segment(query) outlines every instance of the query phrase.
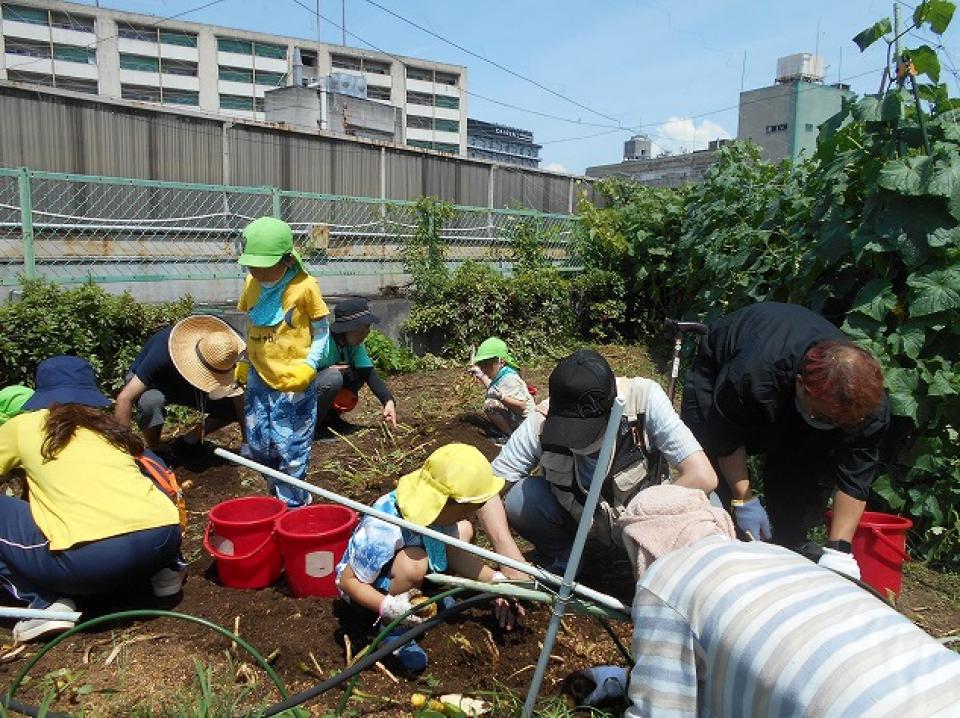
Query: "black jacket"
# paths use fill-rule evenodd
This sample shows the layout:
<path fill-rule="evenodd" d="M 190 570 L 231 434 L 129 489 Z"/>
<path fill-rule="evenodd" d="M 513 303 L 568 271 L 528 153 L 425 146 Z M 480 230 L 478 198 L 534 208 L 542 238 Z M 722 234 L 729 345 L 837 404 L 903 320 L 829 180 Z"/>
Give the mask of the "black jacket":
<path fill-rule="evenodd" d="M 792 447 L 815 446 L 823 452 L 816 457 L 796 456 L 799 463 L 831 455 L 833 480 L 837 488 L 858 499 L 866 499 L 879 462 L 879 445 L 889 424 L 889 405 L 886 398 L 877 413 L 856 430 L 848 432 L 838 429 L 824 431 L 811 428 L 797 412 L 795 382 L 803 357 L 815 343 L 826 340 L 846 340 L 845 335 L 826 319 L 803 307 L 767 301 L 734 312 L 711 324 L 687 379 L 685 391 L 691 394 L 692 401 L 685 401 L 684 416 L 711 457 L 728 455 L 742 445 L 751 454 L 790 453 Z"/>

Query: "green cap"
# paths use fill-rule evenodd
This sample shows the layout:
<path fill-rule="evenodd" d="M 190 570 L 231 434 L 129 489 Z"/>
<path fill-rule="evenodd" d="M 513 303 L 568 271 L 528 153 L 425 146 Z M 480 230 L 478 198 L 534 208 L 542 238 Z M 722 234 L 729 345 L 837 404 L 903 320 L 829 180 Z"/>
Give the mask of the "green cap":
<path fill-rule="evenodd" d="M 271 267 L 275 265 L 287 254 L 293 256 L 302 271 L 306 272 L 306 268 L 301 257 L 294 248 L 293 241 L 293 234 L 290 226 L 281 220 L 271 217 L 260 217 L 247 225 L 242 233 L 244 241 L 244 250 L 238 260 L 240 265 L 252 267 Z"/>
<path fill-rule="evenodd" d="M 26 402 L 34 393 L 34 389 L 20 385 L 11 385 L 0 390 L 0 425 L 21 413 L 23 406 Z"/>
<path fill-rule="evenodd" d="M 496 337 L 490 337 L 480 344 L 472 358 L 472 364 L 494 358 L 500 358 L 507 364 L 517 369 L 519 365 L 509 352 L 506 343 L 502 340 Z"/>

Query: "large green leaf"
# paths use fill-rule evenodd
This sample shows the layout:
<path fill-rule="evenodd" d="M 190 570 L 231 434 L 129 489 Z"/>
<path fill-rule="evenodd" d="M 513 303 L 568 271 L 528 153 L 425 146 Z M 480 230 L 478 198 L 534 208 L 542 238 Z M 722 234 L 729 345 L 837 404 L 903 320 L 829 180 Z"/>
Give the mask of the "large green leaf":
<path fill-rule="evenodd" d="M 956 395 L 960 392 L 960 376 L 951 371 L 943 369 L 939 369 L 935 373 L 929 383 L 928 388 L 928 396 L 934 397 Z"/>
<path fill-rule="evenodd" d="M 887 315 L 896 305 L 897 301 L 892 289 L 892 284 L 886 279 L 877 278 L 870 281 L 863 287 L 857 295 L 851 307 L 851 311 L 863 314 L 879 322 L 883 321 Z"/>
<path fill-rule="evenodd" d="M 918 4 L 914 12 L 913 19 L 915 25 L 920 26 L 926 22 L 934 33 L 942 35 L 950 24 L 955 10 L 955 4 L 946 0 L 927 0 Z"/>
<path fill-rule="evenodd" d="M 916 394 L 919 379 L 917 371 L 897 367 L 893 367 L 886 370 L 885 375 L 885 382 L 890 401 L 891 412 L 895 415 L 908 417 L 916 421 L 916 416 L 918 405 Z"/>
<path fill-rule="evenodd" d="M 922 156 L 920 157 L 910 157 L 891 160 L 885 163 L 879 175 L 879 183 L 881 187 L 903 194 L 914 196 L 924 194 L 930 180 L 932 163 L 930 157 Z"/>
<path fill-rule="evenodd" d="M 858 313 L 851 313 L 846 318 L 841 328 L 844 333 L 857 343 L 871 342 L 881 334 L 881 326 L 878 321 L 864 314 Z"/>
<path fill-rule="evenodd" d="M 886 33 L 892 32 L 892 25 L 889 18 L 884 18 L 859 33 L 852 39 L 858 46 L 861 52 L 874 43 Z"/>
<path fill-rule="evenodd" d="M 960 226 L 948 229 L 943 227 L 937 228 L 927 236 L 927 241 L 930 247 L 935 247 L 954 246 L 960 244 Z"/>
<path fill-rule="evenodd" d="M 908 50 L 907 53 L 916 70 L 920 74 L 925 74 L 935 83 L 939 82 L 940 70 L 940 63 L 937 54 L 933 49 L 926 45 L 922 45 L 914 49 Z"/>
<path fill-rule="evenodd" d="M 911 319 L 903 323 L 900 327 L 897 333 L 902 343 L 902 351 L 910 358 L 916 360 L 918 357 L 925 343 L 927 330 L 926 323 L 922 320 Z"/>
<path fill-rule="evenodd" d="M 956 188 L 960 188 L 960 159 L 955 152 L 944 156 L 939 156 L 932 162 L 930 178 L 926 188 L 928 194 L 946 197 L 950 197 Z"/>
<path fill-rule="evenodd" d="M 954 310 L 960 308 L 960 268 L 952 267 L 943 269 L 931 271 L 924 273 L 914 273 L 907 278 L 907 283 L 911 287 L 909 312 L 911 317 L 925 316 L 943 311 Z"/>
<path fill-rule="evenodd" d="M 852 106 L 851 111 L 854 118 L 865 122 L 879 121 L 881 119 L 880 100 L 875 96 L 870 95 L 862 98 Z"/>
<path fill-rule="evenodd" d="M 871 486 L 872 491 L 882 498 L 889 506 L 894 511 L 901 509 L 906 501 L 892 488 L 889 476 L 884 475 L 877 479 Z"/>
<path fill-rule="evenodd" d="M 902 118 L 904 114 L 904 105 L 912 99 L 908 91 L 901 89 L 894 89 L 886 94 L 880 106 L 880 119 L 886 122 L 890 122 Z"/>

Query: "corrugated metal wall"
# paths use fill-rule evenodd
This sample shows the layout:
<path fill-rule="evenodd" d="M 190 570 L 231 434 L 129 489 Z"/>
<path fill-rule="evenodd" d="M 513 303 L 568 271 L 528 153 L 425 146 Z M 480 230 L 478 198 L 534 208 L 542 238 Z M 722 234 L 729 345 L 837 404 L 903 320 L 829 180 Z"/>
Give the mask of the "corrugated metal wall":
<path fill-rule="evenodd" d="M 0 82 L 0 166 L 25 166 L 35 170 L 199 183 L 257 186 L 268 185 L 296 191 L 371 197 L 381 197 L 381 157 L 385 198 L 407 200 L 430 194 L 460 205 L 488 206 L 490 172 L 494 175 L 493 207 L 520 208 L 557 213 L 568 213 L 571 182 L 575 185 L 574 212 L 579 191 L 591 189 L 585 180 L 525 169 L 503 166 L 351 140 L 291 132 L 262 125 L 198 117 L 99 101 L 95 98 L 70 97 L 40 90 L 34 92 Z"/>

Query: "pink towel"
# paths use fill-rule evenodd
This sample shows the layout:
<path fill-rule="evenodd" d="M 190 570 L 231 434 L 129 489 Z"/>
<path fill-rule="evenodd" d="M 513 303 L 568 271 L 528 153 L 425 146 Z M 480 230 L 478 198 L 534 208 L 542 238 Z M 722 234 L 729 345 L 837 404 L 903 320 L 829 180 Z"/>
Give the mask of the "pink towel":
<path fill-rule="evenodd" d="M 735 539 L 735 530 L 732 520 L 726 511 L 712 506 L 703 491 L 665 484 L 651 487 L 640 492 L 630 502 L 620 520 L 624 532 L 627 551 L 634 563 L 637 578 L 642 575 L 652 562 L 669 552 L 686 546 L 704 537 L 715 534 Z"/>

